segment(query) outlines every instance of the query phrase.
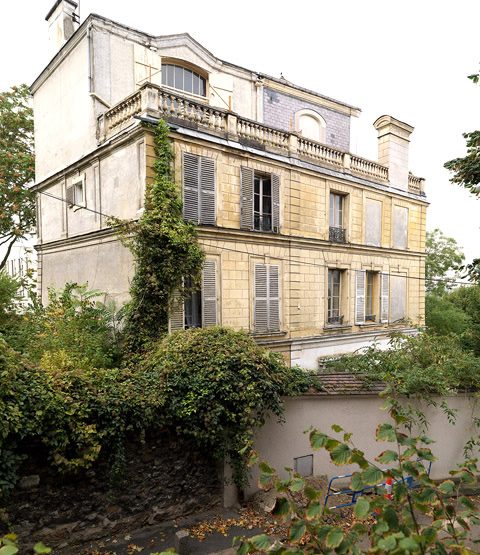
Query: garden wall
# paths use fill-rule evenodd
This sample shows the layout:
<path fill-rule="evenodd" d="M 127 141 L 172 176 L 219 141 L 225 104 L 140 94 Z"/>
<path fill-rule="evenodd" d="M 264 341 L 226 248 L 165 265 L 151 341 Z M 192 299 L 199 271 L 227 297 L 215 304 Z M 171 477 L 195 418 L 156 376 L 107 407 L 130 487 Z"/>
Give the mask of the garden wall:
<path fill-rule="evenodd" d="M 2 532 L 6 533 L 9 522 L 22 542 L 42 541 L 56 551 L 67 545 L 71 551 L 79 544 L 124 530 L 131 530 L 210 508 L 222 502 L 222 478 L 219 464 L 203 454 L 190 442 L 181 437 L 163 433 L 147 439 L 145 444 L 135 443 L 128 444 L 124 480 L 117 489 L 110 489 L 105 454 L 102 461 L 92 469 L 76 476 L 62 476 L 39 460 L 30 462 L 21 469 L 22 479 L 4 507 Z"/>

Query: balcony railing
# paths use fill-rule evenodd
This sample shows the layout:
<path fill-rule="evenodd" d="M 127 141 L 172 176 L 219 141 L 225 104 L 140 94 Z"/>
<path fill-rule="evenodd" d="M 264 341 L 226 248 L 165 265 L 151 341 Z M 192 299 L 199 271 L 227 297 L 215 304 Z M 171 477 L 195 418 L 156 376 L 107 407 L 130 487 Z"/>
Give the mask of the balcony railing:
<path fill-rule="evenodd" d="M 334 227 L 329 227 L 329 241 L 334 242 L 342 243 L 346 243 L 346 231 L 344 228 Z"/>
<path fill-rule="evenodd" d="M 99 141 L 103 142 L 131 125 L 133 116 L 144 115 L 176 122 L 236 141 L 252 141 L 263 149 L 330 167 L 340 172 L 351 174 L 383 184 L 389 185 L 388 167 L 321 143 L 303 137 L 297 134 L 280 130 L 240 116 L 230 111 L 210 106 L 197 100 L 180 95 L 175 92 L 146 82 L 142 87 L 99 117 L 98 128 Z M 410 174 L 408 180 L 408 191 L 415 194 L 422 194 L 424 180 Z"/>
<path fill-rule="evenodd" d="M 329 316 L 327 321 L 328 323 L 328 325 L 334 325 L 339 326 L 343 325 L 344 316 L 342 315 L 340 316 Z"/>

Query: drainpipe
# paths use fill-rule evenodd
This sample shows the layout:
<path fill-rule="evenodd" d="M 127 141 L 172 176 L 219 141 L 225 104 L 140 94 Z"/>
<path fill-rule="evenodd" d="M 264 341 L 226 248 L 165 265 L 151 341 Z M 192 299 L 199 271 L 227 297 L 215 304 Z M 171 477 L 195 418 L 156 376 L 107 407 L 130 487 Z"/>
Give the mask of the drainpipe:
<path fill-rule="evenodd" d="M 88 92 L 92 94 L 92 73 L 91 52 L 91 24 L 89 24 L 86 31 L 87 35 L 87 43 L 88 55 L 87 53 L 88 61 Z"/>

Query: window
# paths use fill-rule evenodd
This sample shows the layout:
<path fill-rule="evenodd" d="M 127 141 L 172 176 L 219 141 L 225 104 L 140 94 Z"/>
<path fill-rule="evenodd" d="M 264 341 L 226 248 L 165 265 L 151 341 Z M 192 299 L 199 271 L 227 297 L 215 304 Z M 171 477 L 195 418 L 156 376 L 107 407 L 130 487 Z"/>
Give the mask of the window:
<path fill-rule="evenodd" d="M 192 94 L 197 96 L 206 97 L 206 79 L 198 73 L 188 68 L 172 64 L 162 64 L 162 85 L 179 90 L 186 92 L 184 93 Z"/>
<path fill-rule="evenodd" d="M 274 174 L 261 174 L 253 171 L 253 169 L 241 166 L 241 228 L 259 231 L 272 232 L 279 233 L 280 225 L 280 179 L 278 175 Z"/>
<path fill-rule="evenodd" d="M 80 207 L 85 207 L 85 176 L 83 175 L 77 177 L 73 179 L 70 185 L 66 189 L 66 199 L 70 209 L 75 206 Z"/>
<path fill-rule="evenodd" d="M 215 225 L 216 221 L 215 170 L 215 163 L 213 159 L 199 156 L 185 152 L 183 154 L 183 173 L 182 171 L 183 185 L 184 219 L 192 221 L 197 224 L 208 225 Z"/>
<path fill-rule="evenodd" d="M 189 328 L 206 327 L 217 325 L 218 318 L 217 311 L 218 313 L 217 291 L 216 284 L 217 280 L 216 271 L 216 260 L 207 260 L 202 271 L 202 277 L 201 290 L 195 292 L 188 298 L 182 302 L 178 300 L 172 312 L 169 324 L 170 331 Z M 190 278 L 185 278 L 185 287 L 191 287 L 192 283 Z"/>
<path fill-rule="evenodd" d="M 305 138 L 318 142 L 325 143 L 326 141 L 326 123 L 322 116 L 321 116 L 316 112 L 310 109 L 303 109 L 295 114 L 295 129 Z"/>
<path fill-rule="evenodd" d="M 330 193 L 329 227 L 329 241 L 346 243 L 346 235 L 344 225 L 344 213 L 345 199 L 344 195 L 334 193 Z"/>
<path fill-rule="evenodd" d="M 328 318 L 327 320 L 329 325 L 342 325 L 344 316 L 341 313 L 341 277 L 342 271 L 337 269 L 328 270 Z"/>
<path fill-rule="evenodd" d="M 275 265 L 255 264 L 254 271 L 254 331 L 257 333 L 264 333 L 280 331 L 280 321 L 279 274 L 279 266 Z"/>
<path fill-rule="evenodd" d="M 370 271 L 360 270 L 356 272 L 356 295 L 355 322 L 358 324 L 363 324 L 367 322 L 374 322 L 378 321 L 383 323 L 388 322 L 389 304 L 389 274 Z"/>

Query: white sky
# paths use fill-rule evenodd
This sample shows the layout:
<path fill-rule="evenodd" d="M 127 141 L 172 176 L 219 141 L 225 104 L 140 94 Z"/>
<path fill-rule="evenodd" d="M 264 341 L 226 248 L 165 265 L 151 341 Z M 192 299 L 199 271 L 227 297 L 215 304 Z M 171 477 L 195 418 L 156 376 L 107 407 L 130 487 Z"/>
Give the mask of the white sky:
<path fill-rule="evenodd" d="M 279 77 L 281 72 L 291 82 L 361 108 L 361 117 L 354 121 L 351 151 L 377 161 L 377 136 L 372 124 L 381 115 L 388 114 L 415 127 L 410 143 L 410 169 L 414 175 L 425 177 L 427 198 L 431 204 L 428 211 L 427 229 L 438 227 L 448 236 L 454 237 L 464 249 L 468 261 L 480 255 L 480 202 L 471 194 L 449 183 L 443 162 L 466 153 L 462 132 L 480 129 L 480 86 L 475 86 L 465 76 L 480 70 L 480 0 L 302 0 L 294 2 L 243 0 L 239 2 L 140 0 L 125 2 L 118 0 L 79 0 L 82 21 L 92 12 L 155 35 L 187 32 L 217 57 L 252 70 Z M 0 8 L 0 92 L 22 82 L 31 84 L 48 62 L 46 15 L 55 0 L 2 0 Z"/>

